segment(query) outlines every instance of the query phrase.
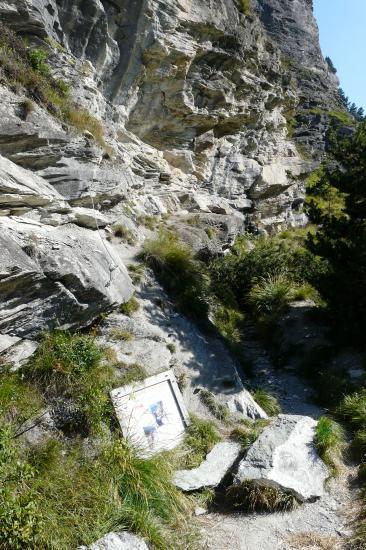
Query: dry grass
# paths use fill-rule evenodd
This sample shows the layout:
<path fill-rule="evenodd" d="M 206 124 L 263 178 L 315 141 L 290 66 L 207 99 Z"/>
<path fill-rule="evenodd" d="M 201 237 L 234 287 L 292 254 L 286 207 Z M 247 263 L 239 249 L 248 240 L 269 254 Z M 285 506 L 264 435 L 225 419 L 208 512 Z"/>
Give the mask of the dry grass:
<path fill-rule="evenodd" d="M 343 546 L 339 539 L 335 537 L 312 533 L 298 533 L 300 534 L 293 535 L 289 537 L 283 546 L 284 550 L 340 550 Z"/>

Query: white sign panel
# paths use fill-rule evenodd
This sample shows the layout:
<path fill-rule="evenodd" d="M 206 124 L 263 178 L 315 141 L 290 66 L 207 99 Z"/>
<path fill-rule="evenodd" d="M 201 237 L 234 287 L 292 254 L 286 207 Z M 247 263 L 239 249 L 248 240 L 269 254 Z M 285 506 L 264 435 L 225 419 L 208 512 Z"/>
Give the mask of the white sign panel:
<path fill-rule="evenodd" d="M 144 454 L 152 454 L 159 451 L 172 449 L 182 441 L 185 429 L 189 422 L 187 412 L 173 372 L 170 370 L 148 378 L 141 382 L 115 389 L 111 391 L 111 396 L 124 436 L 129 438 Z"/>

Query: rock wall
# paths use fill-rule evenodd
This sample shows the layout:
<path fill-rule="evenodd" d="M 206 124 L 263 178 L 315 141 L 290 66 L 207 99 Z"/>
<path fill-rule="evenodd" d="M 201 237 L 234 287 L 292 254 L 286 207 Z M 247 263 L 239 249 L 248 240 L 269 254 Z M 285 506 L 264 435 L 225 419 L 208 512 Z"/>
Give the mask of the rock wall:
<path fill-rule="evenodd" d="M 103 122 L 110 152 L 98 146 L 89 132 L 81 134 L 59 122 L 39 106 L 25 117 L 22 113 L 23 91 L 12 92 L 6 85 L 0 86 L 0 156 L 1 168 L 0 207 L 3 243 L 1 252 L 4 313 L 0 319 L 1 331 L 23 336 L 57 324 L 64 326 L 84 326 L 99 314 L 128 298 L 132 289 L 119 250 L 107 242 L 109 228 L 120 221 L 135 229 L 138 215 L 170 214 L 179 217 L 193 211 L 234 220 L 238 232 L 253 226 L 266 230 L 303 223 L 304 180 L 323 154 L 329 119 L 324 112 L 338 107 L 337 82 L 321 55 L 317 29 L 310 0 L 253 0 L 249 15 L 243 13 L 238 0 L 75 0 L 7 0 L 0 4 L 0 19 L 35 45 L 47 49 L 52 74 L 70 83 L 74 100 Z M 54 315 L 58 303 L 65 314 Z M 15 288 L 27 298 L 13 296 Z"/>

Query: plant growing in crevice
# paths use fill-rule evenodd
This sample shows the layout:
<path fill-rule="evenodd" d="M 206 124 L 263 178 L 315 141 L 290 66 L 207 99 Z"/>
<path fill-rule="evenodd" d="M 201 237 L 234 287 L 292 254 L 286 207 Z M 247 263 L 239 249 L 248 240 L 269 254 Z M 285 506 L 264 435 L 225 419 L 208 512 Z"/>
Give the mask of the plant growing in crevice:
<path fill-rule="evenodd" d="M 344 432 L 341 426 L 337 422 L 327 417 L 323 416 L 319 418 L 316 428 L 315 437 L 315 444 L 320 457 L 328 467 L 332 475 L 336 475 L 338 473 L 341 456 L 345 445 L 344 436 Z"/>
<path fill-rule="evenodd" d="M 269 416 L 273 416 L 277 415 L 281 413 L 281 408 L 275 395 L 268 391 L 262 388 L 258 388 L 251 392 L 254 399 L 260 406 Z"/>
<path fill-rule="evenodd" d="M 187 468 L 194 468 L 200 465 L 206 456 L 221 439 L 220 435 L 215 424 L 211 421 L 198 418 L 197 416 L 191 415 L 190 420 L 190 424 L 186 430 L 183 448 L 182 467 Z"/>
<path fill-rule="evenodd" d="M 121 313 L 130 317 L 140 309 L 140 305 L 138 301 L 135 296 L 132 296 L 128 301 L 120 305 L 119 309 Z"/>
<path fill-rule="evenodd" d="M 245 481 L 240 484 L 229 487 L 226 494 L 226 500 L 227 504 L 235 509 L 239 509 L 246 512 L 265 512 L 288 511 L 292 510 L 298 506 L 298 502 L 295 496 L 290 492 L 275 487 L 258 484 L 252 481 Z"/>

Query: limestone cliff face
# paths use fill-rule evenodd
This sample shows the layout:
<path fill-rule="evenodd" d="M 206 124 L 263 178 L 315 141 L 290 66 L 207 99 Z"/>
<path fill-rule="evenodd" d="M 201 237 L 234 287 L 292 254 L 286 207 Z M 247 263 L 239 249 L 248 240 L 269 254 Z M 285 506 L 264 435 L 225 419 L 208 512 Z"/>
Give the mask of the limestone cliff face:
<path fill-rule="evenodd" d="M 30 271 L 48 282 L 22 305 L 7 298 L 7 311 L 0 320 L 1 330 L 19 335 L 32 330 L 20 326 L 35 303 L 39 309 L 36 331 L 50 325 L 52 305 L 62 296 L 63 325 L 72 326 L 86 324 L 102 310 L 122 301 L 131 292 L 127 278 L 113 277 L 120 261 L 105 241 L 109 226 L 122 221 L 134 231 L 137 214 L 155 215 L 168 212 L 177 217 L 191 211 L 220 216 L 221 227 L 225 216 L 241 232 L 248 226 L 270 229 L 303 222 L 304 180 L 323 154 L 328 122 L 325 112 L 338 107 L 337 81 L 322 57 L 311 0 L 252 0 L 251 13 L 243 14 L 239 0 L 33 0 L 8 0 L 0 3 L 0 20 L 35 44 L 48 50 L 52 73 L 70 83 L 75 100 L 102 121 L 113 155 L 105 155 L 88 134 L 79 135 L 38 107 L 25 119 L 19 115 L 23 95 L 0 87 L 0 149 L 7 198 L 0 200 L 1 223 L 13 248 L 29 251 L 29 241 L 39 238 L 42 244 L 26 263 L 19 256 L 18 285 L 28 280 Z M 92 239 L 105 271 L 101 281 L 96 268 L 82 260 L 65 265 L 67 235 L 71 254 L 75 254 L 79 243 Z M 36 198 L 30 204 L 28 191 L 19 192 L 26 171 L 32 184 L 32 194 L 39 198 L 47 186 L 49 199 L 44 204 Z M 15 253 L 8 253 L 8 270 L 0 282 L 8 286 L 16 266 Z M 97 235 L 93 207 L 100 210 Z M 59 259 L 51 262 L 49 250 L 58 250 Z"/>

